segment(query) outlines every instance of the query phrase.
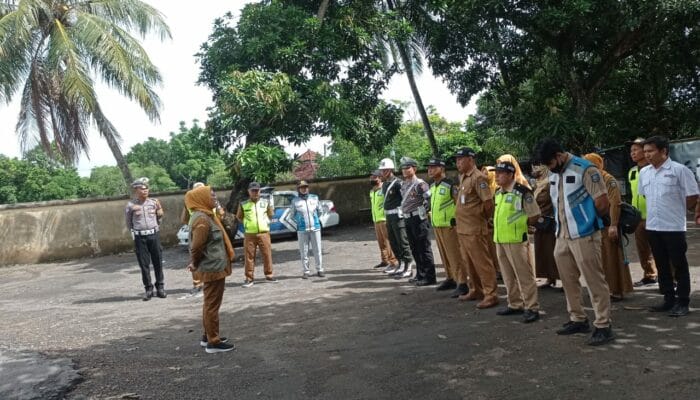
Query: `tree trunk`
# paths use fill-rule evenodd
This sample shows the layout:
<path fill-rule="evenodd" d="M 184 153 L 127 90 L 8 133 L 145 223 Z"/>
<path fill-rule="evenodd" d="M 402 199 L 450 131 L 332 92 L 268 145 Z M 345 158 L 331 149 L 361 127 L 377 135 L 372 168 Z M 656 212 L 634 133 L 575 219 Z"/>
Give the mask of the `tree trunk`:
<path fill-rule="evenodd" d="M 128 165 L 122 153 L 120 146 L 112 135 L 103 135 L 113 155 L 122 174 L 126 184 L 127 188 L 129 188 L 133 181 L 132 175 Z"/>
<path fill-rule="evenodd" d="M 404 66 L 404 71 L 408 79 L 410 88 L 420 115 L 424 130 L 429 142 L 433 156 L 434 157 L 439 157 L 440 155 L 434 134 L 430 122 L 415 81 L 415 77 L 411 62 L 403 43 L 395 42 L 399 52 L 402 63 Z M 393 0 L 387 0 L 388 9 L 394 12 L 395 8 Z"/>
<path fill-rule="evenodd" d="M 330 0 L 322 0 L 317 13 L 317 17 L 322 24 L 323 21 L 326 13 L 330 3 Z"/>

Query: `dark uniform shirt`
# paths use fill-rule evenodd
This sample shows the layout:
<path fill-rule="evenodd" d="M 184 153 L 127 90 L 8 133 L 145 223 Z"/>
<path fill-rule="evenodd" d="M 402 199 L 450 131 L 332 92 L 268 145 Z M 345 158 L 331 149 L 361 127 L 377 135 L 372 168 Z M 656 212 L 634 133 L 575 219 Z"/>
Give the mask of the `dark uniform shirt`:
<path fill-rule="evenodd" d="M 395 209 L 401 206 L 402 197 L 401 193 L 402 181 L 395 177 L 392 180 L 384 182 L 382 185 L 382 191 L 385 197 L 384 202 L 384 210 L 390 210 Z"/>
<path fill-rule="evenodd" d="M 411 213 L 415 211 L 421 206 L 429 208 L 429 204 L 426 200 L 430 197 L 429 185 L 424 180 L 414 176 L 414 179 L 404 181 L 401 190 L 401 194 L 403 198 L 401 203 L 402 211 L 405 214 Z"/>

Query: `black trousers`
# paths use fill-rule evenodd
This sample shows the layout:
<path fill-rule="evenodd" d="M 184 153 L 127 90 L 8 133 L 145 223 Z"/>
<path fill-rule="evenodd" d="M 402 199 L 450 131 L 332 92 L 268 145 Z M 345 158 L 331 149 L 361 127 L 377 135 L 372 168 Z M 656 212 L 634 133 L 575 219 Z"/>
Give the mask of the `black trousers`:
<path fill-rule="evenodd" d="M 430 228 L 427 218 L 423 220 L 417 215 L 405 219 L 406 226 L 406 230 L 411 251 L 417 266 L 417 271 L 416 278 L 420 280 L 425 280 L 433 282 L 436 280 L 436 275 L 433 255 L 429 235 Z"/>
<path fill-rule="evenodd" d="M 156 280 L 155 287 L 162 289 L 164 285 L 164 280 L 162 264 L 161 247 L 159 234 L 157 231 L 155 234 L 142 236 L 135 236 L 134 240 L 135 246 L 135 251 L 141 272 L 143 285 L 146 290 L 152 290 L 153 286 L 150 273 L 150 263 L 152 262 Z"/>
<path fill-rule="evenodd" d="M 686 306 L 689 304 L 690 290 L 690 285 L 689 266 L 686 255 L 687 249 L 686 232 L 668 232 L 647 230 L 649 242 L 655 261 L 658 272 L 658 276 L 660 292 L 664 295 L 665 301 L 670 302 L 675 302 L 677 297 L 677 303 Z M 678 287 L 674 288 L 674 276 Z"/>
<path fill-rule="evenodd" d="M 408 241 L 404 219 L 399 218 L 397 214 L 386 215 L 387 229 L 391 248 L 396 258 L 400 261 L 402 261 L 406 264 L 412 262 L 411 252 Z"/>

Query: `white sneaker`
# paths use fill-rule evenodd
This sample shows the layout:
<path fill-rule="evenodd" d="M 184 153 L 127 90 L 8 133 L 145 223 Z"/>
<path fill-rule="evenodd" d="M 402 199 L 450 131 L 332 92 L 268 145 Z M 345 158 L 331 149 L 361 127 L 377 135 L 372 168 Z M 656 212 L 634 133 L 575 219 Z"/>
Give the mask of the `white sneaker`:
<path fill-rule="evenodd" d="M 391 274 L 395 272 L 401 268 L 401 264 L 399 261 L 399 263 L 395 265 L 391 265 L 391 264 L 385 268 L 383 272 L 389 274 Z"/>
<path fill-rule="evenodd" d="M 401 278 L 407 278 L 412 276 L 412 270 L 411 268 L 407 268 L 406 271 L 401 274 Z"/>
<path fill-rule="evenodd" d="M 242 287 L 244 288 L 248 288 L 253 286 L 254 285 L 254 281 L 252 280 L 248 280 L 246 279 L 243 284 Z"/>

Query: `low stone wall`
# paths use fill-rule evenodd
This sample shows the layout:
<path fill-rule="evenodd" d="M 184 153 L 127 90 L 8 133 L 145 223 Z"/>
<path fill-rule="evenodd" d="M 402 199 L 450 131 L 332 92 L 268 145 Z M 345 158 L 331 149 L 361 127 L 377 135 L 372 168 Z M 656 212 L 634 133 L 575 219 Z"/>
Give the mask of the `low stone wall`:
<path fill-rule="evenodd" d="M 133 243 L 125 225 L 124 212 L 128 197 L 96 200 L 55 201 L 38 203 L 0 206 L 0 265 L 28 264 L 96 256 L 129 251 L 133 248 Z M 323 199 L 333 200 L 342 225 L 369 223 L 368 177 L 364 176 L 335 180 L 312 182 L 310 191 L 317 194 Z M 180 216 L 184 203 L 184 191 L 168 193 L 154 193 L 150 196 L 160 200 L 165 212 L 161 228 L 161 239 L 164 246 L 177 244 L 176 233 L 180 226 Z M 226 203 L 230 192 L 226 190 L 216 191 L 222 204 Z M 274 186 L 281 190 L 294 188 L 293 183 Z"/>

